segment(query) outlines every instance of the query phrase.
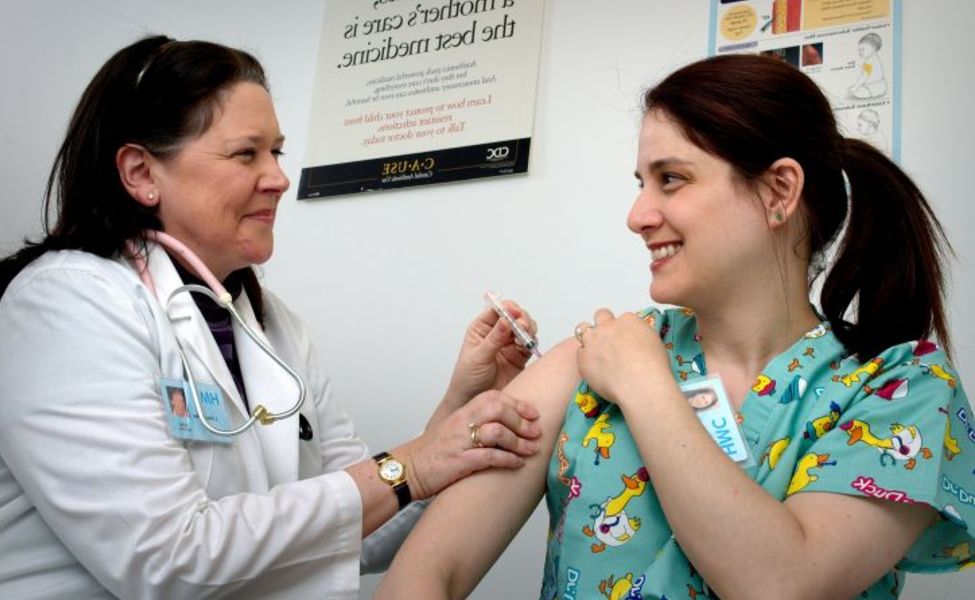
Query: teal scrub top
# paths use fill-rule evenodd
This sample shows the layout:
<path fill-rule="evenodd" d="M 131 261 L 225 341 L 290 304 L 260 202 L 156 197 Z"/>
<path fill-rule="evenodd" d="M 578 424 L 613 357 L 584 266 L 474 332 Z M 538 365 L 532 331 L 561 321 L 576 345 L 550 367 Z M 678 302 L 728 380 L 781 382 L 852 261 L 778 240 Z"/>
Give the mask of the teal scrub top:
<path fill-rule="evenodd" d="M 975 419 L 959 380 L 942 350 L 930 341 L 901 343 L 862 363 L 848 353 L 824 321 L 767 365 L 746 397 L 736 417 L 754 461 L 743 470 L 777 500 L 808 491 L 855 495 L 906 503 L 923 502 L 936 508 L 940 515 L 892 570 L 863 593 L 863 599 L 897 598 L 903 582 L 902 571 L 929 572 L 954 571 L 975 563 L 970 523 L 975 523 Z M 541 598 L 639 600 L 709 597 L 710 591 L 674 539 L 630 431 L 618 407 L 601 399 L 582 381 L 569 408 L 548 470 L 546 502 L 551 519 Z M 646 309 L 640 315 L 658 330 L 670 356 L 673 374 L 679 383 L 706 378 L 707 370 L 693 313 L 685 309 Z M 708 486 L 708 482 L 688 472 L 686 484 Z"/>

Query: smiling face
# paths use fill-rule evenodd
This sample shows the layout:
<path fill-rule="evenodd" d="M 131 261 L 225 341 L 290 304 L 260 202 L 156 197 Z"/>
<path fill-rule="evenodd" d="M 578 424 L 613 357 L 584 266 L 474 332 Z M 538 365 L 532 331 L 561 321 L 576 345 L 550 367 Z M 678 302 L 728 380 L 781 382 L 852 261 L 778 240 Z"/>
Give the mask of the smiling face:
<path fill-rule="evenodd" d="M 170 404 L 173 415 L 179 417 L 184 417 L 188 416 L 188 412 L 187 408 L 186 399 L 182 390 L 178 388 L 170 388 L 169 395 Z"/>
<path fill-rule="evenodd" d="M 644 117 L 639 140 L 636 175 L 641 184 L 640 192 L 628 216 L 628 227 L 642 238 L 650 251 L 652 279 L 650 293 L 655 302 L 698 308 L 726 299 L 735 291 L 756 292 L 745 288 L 760 275 L 767 275 L 770 237 L 765 212 L 760 201 L 741 184 L 734 182 L 731 164 L 706 152 L 689 141 L 666 113 L 654 109 Z"/>
<path fill-rule="evenodd" d="M 283 141 L 269 94 L 261 85 L 241 81 L 222 94 L 211 125 L 202 135 L 185 143 L 175 155 L 162 159 L 152 159 L 152 175 L 159 194 L 159 216 L 166 231 L 190 247 L 221 281 L 234 270 L 269 260 L 273 250 L 273 227 L 277 205 L 290 183 L 278 164 Z"/>
<path fill-rule="evenodd" d="M 717 399 L 716 393 L 712 390 L 699 390 L 686 397 L 691 407 L 697 410 L 702 410 L 711 406 L 716 403 Z"/>

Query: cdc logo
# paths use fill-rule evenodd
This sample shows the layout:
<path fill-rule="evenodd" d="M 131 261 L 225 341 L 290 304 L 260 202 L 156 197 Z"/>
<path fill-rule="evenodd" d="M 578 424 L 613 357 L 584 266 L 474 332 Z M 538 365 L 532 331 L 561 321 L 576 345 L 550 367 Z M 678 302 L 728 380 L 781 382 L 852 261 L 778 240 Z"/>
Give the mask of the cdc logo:
<path fill-rule="evenodd" d="M 503 160 L 508 158 L 510 151 L 509 146 L 499 146 L 501 147 L 488 148 L 487 151 L 486 159 L 490 161 L 498 161 Z"/>

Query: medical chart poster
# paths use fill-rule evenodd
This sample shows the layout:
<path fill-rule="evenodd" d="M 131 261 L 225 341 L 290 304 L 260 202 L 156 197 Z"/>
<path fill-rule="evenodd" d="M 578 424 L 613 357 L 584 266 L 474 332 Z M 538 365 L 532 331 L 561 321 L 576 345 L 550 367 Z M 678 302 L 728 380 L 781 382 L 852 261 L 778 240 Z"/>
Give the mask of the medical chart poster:
<path fill-rule="evenodd" d="M 308 146 L 298 188 L 298 199 L 305 199 L 527 172 L 540 54 L 544 0 L 327 0 L 313 90 Z"/>
<path fill-rule="evenodd" d="M 771 55 L 790 63 L 811 77 L 822 89 L 832 105 L 841 133 L 869 142 L 894 160 L 898 160 L 900 153 L 900 54 L 901 0 L 712 0 L 709 46 L 709 54 L 750 53 Z"/>

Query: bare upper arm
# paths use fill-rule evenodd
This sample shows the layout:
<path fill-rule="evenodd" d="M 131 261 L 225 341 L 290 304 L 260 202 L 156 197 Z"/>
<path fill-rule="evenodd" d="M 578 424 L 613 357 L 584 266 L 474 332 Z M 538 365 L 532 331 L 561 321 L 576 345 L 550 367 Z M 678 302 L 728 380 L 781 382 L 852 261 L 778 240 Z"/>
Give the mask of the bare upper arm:
<path fill-rule="evenodd" d="M 511 382 L 503 392 L 509 396 L 532 404 L 539 410 L 542 433 L 539 452 L 528 459 L 523 467 L 516 470 L 492 469 L 477 473 L 457 482 L 439 494 L 404 544 L 377 593 L 377 598 L 443 597 L 467 597 L 531 514 L 544 492 L 546 469 L 563 420 L 566 406 L 579 379 L 575 358 L 576 342 L 569 339 L 555 347 Z M 446 596 L 442 595 L 442 590 L 450 590 Z"/>
<path fill-rule="evenodd" d="M 539 412 L 539 419 L 543 430 L 541 454 L 550 454 L 556 437 L 564 419 L 566 406 L 581 378 L 576 365 L 576 352 L 579 344 L 572 338 L 561 342 L 512 381 L 503 391 L 506 395 L 533 404 Z"/>
<path fill-rule="evenodd" d="M 801 571 L 816 580 L 817 597 L 854 597 L 882 577 L 901 559 L 935 517 L 935 510 L 927 504 L 905 504 L 850 495 L 822 492 L 804 492 L 789 497 L 784 503 L 800 523 L 808 547 L 802 555 L 808 557 L 808 562 Z"/>

